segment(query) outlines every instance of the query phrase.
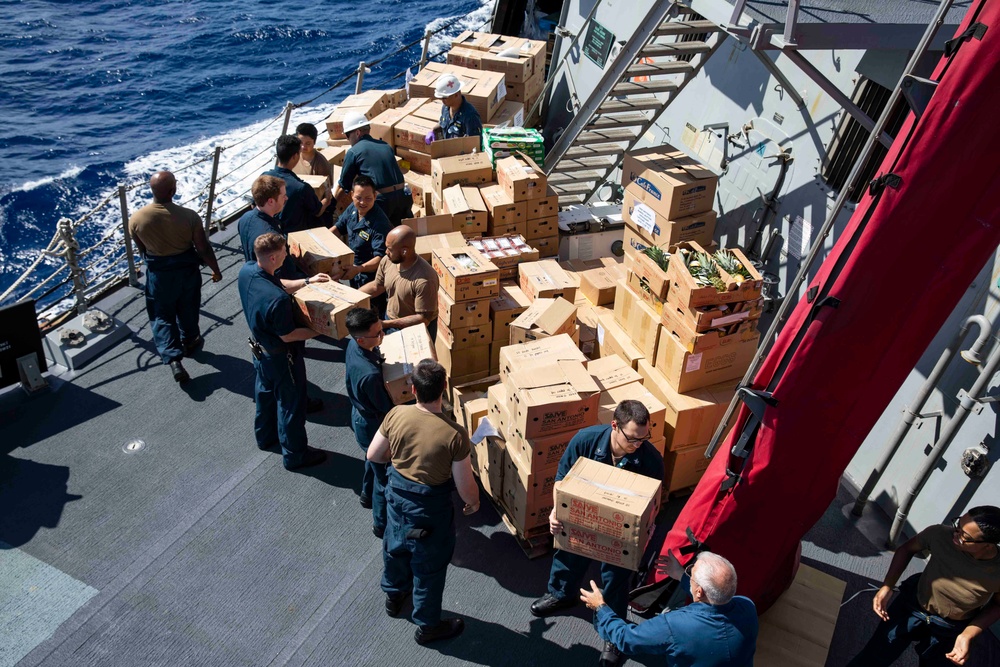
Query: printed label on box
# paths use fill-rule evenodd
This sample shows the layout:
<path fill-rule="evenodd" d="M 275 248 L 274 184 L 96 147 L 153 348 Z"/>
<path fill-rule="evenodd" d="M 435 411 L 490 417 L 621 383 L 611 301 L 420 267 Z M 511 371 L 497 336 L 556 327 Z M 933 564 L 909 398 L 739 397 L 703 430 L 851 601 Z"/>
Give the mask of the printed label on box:
<path fill-rule="evenodd" d="M 719 327 L 723 326 L 746 319 L 750 315 L 749 311 L 745 311 L 733 314 L 717 318 L 711 320 L 711 327 Z"/>
<path fill-rule="evenodd" d="M 483 286 L 486 287 L 490 287 L 498 284 L 498 279 L 487 279 L 483 281 Z"/>
<path fill-rule="evenodd" d="M 496 97 L 496 101 L 500 103 L 500 100 L 506 96 L 506 90 L 505 83 L 504 79 L 501 79 L 497 90 Z"/>
<path fill-rule="evenodd" d="M 605 334 L 605 330 L 602 325 L 598 322 L 597 329 L 597 338 L 600 345 L 604 345 Z"/>
<path fill-rule="evenodd" d="M 702 357 L 702 353 L 691 354 L 688 359 L 685 366 L 685 373 L 689 373 L 697 371 L 701 368 Z"/>
<path fill-rule="evenodd" d="M 632 217 L 635 222 L 648 232 L 652 234 L 656 228 L 656 214 L 651 208 L 644 204 L 637 203 L 632 213 Z"/>

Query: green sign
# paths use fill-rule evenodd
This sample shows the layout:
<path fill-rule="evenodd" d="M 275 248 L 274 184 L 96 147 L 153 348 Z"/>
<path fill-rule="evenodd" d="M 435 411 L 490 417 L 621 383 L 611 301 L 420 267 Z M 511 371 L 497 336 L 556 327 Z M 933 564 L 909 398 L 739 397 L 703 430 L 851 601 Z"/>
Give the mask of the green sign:
<path fill-rule="evenodd" d="M 583 53 L 591 60 L 602 69 L 605 67 L 615 39 L 615 35 L 596 21 L 591 21 L 586 34 L 583 47 Z"/>

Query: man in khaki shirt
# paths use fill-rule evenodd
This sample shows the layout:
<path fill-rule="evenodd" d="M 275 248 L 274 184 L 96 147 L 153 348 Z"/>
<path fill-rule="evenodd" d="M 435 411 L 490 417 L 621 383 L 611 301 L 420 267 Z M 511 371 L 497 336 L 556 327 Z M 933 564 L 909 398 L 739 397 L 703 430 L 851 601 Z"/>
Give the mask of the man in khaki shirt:
<path fill-rule="evenodd" d="M 383 324 L 385 329 L 400 329 L 422 323 L 426 324 L 432 340 L 436 338 L 438 292 L 439 278 L 430 264 L 415 252 L 416 232 L 408 226 L 397 226 L 386 237 L 386 252 L 377 269 L 375 280 L 362 286 L 359 290 L 375 298 L 386 292 L 389 297 Z"/>
<path fill-rule="evenodd" d="M 892 664 L 913 641 L 922 667 L 965 664 L 970 652 L 970 642 L 1000 619 L 1000 546 L 1000 507 L 980 506 L 953 520 L 950 526 L 939 525 L 928 527 L 896 550 L 883 584 L 874 597 L 873 610 L 883 621 L 862 652 L 849 663 L 849 667 L 885 667 Z M 908 579 L 900 585 L 897 598 L 887 607 L 893 588 L 913 556 L 923 551 L 930 551 L 930 558 L 923 572 Z"/>

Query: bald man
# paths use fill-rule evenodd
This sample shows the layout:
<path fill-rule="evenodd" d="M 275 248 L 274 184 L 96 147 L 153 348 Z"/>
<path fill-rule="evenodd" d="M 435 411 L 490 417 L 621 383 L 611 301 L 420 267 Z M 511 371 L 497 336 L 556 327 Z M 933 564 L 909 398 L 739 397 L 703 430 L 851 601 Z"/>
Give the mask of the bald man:
<path fill-rule="evenodd" d="M 374 298 L 384 293 L 389 296 L 383 325 L 385 329 L 399 329 L 422 323 L 426 324 L 432 339 L 436 338 L 438 277 L 429 263 L 418 255 L 415 249 L 416 235 L 413 229 L 407 226 L 398 226 L 390 231 L 386 238 L 386 254 L 379 263 L 374 281 L 364 285 L 359 289 Z"/>
<path fill-rule="evenodd" d="M 736 595 L 737 579 L 735 569 L 726 558 L 710 552 L 703 552 L 697 555 L 687 574 L 672 554 L 668 552 L 667 572 L 670 577 L 689 587 L 692 604 L 658 615 L 638 626 L 628 623 L 609 608 L 595 582 L 590 582 L 591 590 L 581 589 L 581 600 L 596 613 L 595 623 L 600 637 L 613 644 L 623 657 L 643 654 L 664 656 L 667 664 L 673 667 L 752 667 L 758 632 L 758 621 L 755 606 L 748 598 Z M 616 664 L 617 657 L 606 659 L 602 653 L 602 664 Z"/>
<path fill-rule="evenodd" d="M 176 193 L 176 179 L 170 171 L 162 171 L 153 175 L 149 183 L 154 202 L 134 212 L 129 221 L 129 230 L 146 262 L 147 274 L 145 289 L 146 305 L 156 346 L 164 364 L 168 365 L 175 381 L 182 384 L 191 379 L 181 362 L 182 357 L 194 355 L 204 345 L 199 326 L 201 283 L 200 265 L 205 264 L 211 268 L 213 282 L 219 282 L 222 277 L 217 260 L 208 240 L 200 218 L 195 211 L 174 204 L 172 200 Z"/>

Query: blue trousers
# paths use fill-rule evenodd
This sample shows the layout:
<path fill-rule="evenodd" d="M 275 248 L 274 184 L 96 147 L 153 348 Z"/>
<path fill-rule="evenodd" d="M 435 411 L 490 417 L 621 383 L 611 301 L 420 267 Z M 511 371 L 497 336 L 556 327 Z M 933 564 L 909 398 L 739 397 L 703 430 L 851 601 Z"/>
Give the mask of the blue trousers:
<path fill-rule="evenodd" d="M 876 631 L 863 650 L 849 663 L 849 667 L 888 667 L 915 641 L 920 667 L 955 666 L 944 656 L 954 648 L 954 640 L 968 626 L 968 621 L 950 621 L 923 611 L 917 600 L 916 592 L 919 575 L 913 575 L 900 586 L 900 591 L 888 609 L 889 620 L 881 622 Z"/>
<path fill-rule="evenodd" d="M 592 559 L 562 550 L 556 550 L 553 557 L 548 586 L 549 593 L 560 599 L 567 598 L 578 599 L 583 577 L 593 561 Z M 609 607 L 622 619 L 627 619 L 628 596 L 632 571 L 604 563 L 600 563 L 600 572 L 604 598 Z"/>
<path fill-rule="evenodd" d="M 451 493 L 454 489 L 453 482 L 434 487 L 410 481 L 394 469 L 389 468 L 387 490 L 388 520 L 383 542 L 384 571 L 381 586 L 384 592 L 391 597 L 399 597 L 412 589 L 414 610 L 412 619 L 419 627 L 430 627 L 441 623 L 442 600 L 447 570 L 455 547 L 454 514 Z"/>
<path fill-rule="evenodd" d="M 200 260 L 195 252 L 191 250 L 176 256 L 164 257 L 148 256 L 145 295 L 147 313 L 150 319 L 154 342 L 164 364 L 181 359 L 184 355 L 184 344 L 195 340 L 200 334 L 199 323 L 201 292 Z"/>
<path fill-rule="evenodd" d="M 307 446 L 306 421 L 306 378 L 304 360 L 300 349 L 293 345 L 288 355 L 265 356 L 260 359 L 253 359 L 256 372 L 255 395 L 256 408 L 255 423 L 255 436 L 258 445 L 266 447 L 277 443 L 281 445 L 285 467 L 294 466 L 300 463 Z"/>

